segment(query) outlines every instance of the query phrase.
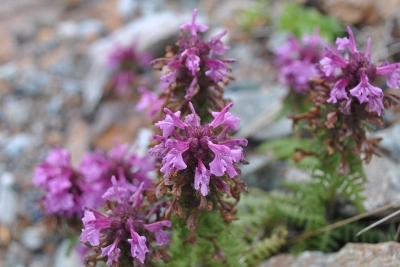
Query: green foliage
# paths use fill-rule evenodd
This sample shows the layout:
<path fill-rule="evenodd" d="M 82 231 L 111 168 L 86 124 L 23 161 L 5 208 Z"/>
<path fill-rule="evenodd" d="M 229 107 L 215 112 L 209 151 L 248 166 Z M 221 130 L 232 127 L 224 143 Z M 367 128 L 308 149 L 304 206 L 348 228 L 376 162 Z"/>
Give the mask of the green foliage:
<path fill-rule="evenodd" d="M 324 37 L 329 41 L 334 41 L 337 34 L 341 31 L 342 27 L 338 20 L 325 14 L 322 14 L 315 9 L 302 7 L 301 5 L 292 3 L 286 3 L 280 16 L 279 23 L 279 30 L 283 31 L 287 31 L 295 35 L 296 37 L 301 38 L 303 35 L 312 33 L 315 27 L 318 27 L 320 31 L 320 35 Z"/>
<path fill-rule="evenodd" d="M 227 225 L 218 211 L 210 212 L 206 211 L 199 214 L 199 222 L 196 231 L 197 245 L 187 244 L 183 244 L 183 240 L 187 239 L 189 235 L 189 231 L 186 226 L 186 220 L 175 216 L 172 218 L 173 234 L 169 251 L 171 259 L 168 263 L 160 263 L 159 266 L 172 267 L 232 267 L 246 266 L 240 263 L 240 251 L 243 247 L 244 242 L 238 236 L 238 230 L 233 224 Z M 219 260 L 216 254 L 224 256 L 225 260 Z M 219 247 L 220 251 L 215 247 L 214 242 Z"/>
<path fill-rule="evenodd" d="M 312 140 L 302 139 L 291 137 L 287 137 L 289 138 L 283 138 L 271 140 L 265 142 L 259 146 L 258 150 L 260 153 L 264 153 L 268 151 L 273 151 L 276 158 L 280 160 L 286 160 L 291 158 L 297 149 L 305 149 L 309 148 L 312 142 Z"/>

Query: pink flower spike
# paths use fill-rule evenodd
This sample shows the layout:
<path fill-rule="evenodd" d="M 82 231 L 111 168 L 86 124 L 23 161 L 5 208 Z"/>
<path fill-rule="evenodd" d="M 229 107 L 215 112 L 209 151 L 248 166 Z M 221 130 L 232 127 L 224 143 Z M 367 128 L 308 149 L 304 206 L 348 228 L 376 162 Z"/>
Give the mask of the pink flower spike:
<path fill-rule="evenodd" d="M 234 177 L 238 174 L 233 165 L 233 162 L 237 162 L 242 158 L 242 154 L 241 149 L 230 149 L 229 147 L 222 145 L 214 144 L 208 140 L 208 145 L 210 149 L 214 152 L 215 156 L 213 161 L 209 164 L 211 173 L 217 176 L 223 176 L 225 171 L 226 171 L 230 178 Z"/>
<path fill-rule="evenodd" d="M 240 139 L 233 139 L 224 141 L 219 143 L 219 144 L 227 146 L 230 148 L 235 148 L 239 145 L 242 146 L 247 146 L 248 142 L 248 140 L 243 138 L 238 138 Z"/>
<path fill-rule="evenodd" d="M 336 100 L 344 99 L 349 100 L 347 93 L 345 89 L 348 84 L 348 81 L 345 79 L 340 79 L 340 80 L 336 82 L 332 89 L 330 93 L 330 98 L 326 101 L 329 103 L 335 103 L 338 101 Z"/>
<path fill-rule="evenodd" d="M 377 87 L 372 86 L 369 82 L 368 76 L 364 73 L 363 73 L 361 77 L 361 82 L 354 88 L 350 90 L 350 94 L 358 98 L 359 102 L 362 103 L 369 101 L 369 97 L 376 98 L 374 97 L 383 98 L 383 93 L 381 89 Z"/>
<path fill-rule="evenodd" d="M 86 209 L 84 218 L 82 219 L 85 228 L 82 230 L 81 237 L 81 241 L 84 242 L 89 242 L 92 246 L 96 246 L 100 244 L 100 232 L 102 229 L 110 227 L 112 221 L 102 214 L 91 209 Z M 97 218 L 95 215 L 96 212 L 96 216 L 97 215 L 101 214 L 101 218 Z"/>
<path fill-rule="evenodd" d="M 233 130 L 237 130 L 239 127 L 239 123 L 241 120 L 237 117 L 233 115 L 229 112 L 226 112 L 223 116 L 223 120 L 221 124 L 223 124 L 227 126 L 231 129 Z M 222 112 L 212 112 L 212 116 L 215 118 Z"/>
<path fill-rule="evenodd" d="M 180 128 L 180 129 L 184 129 L 186 125 L 179 117 L 180 117 L 180 111 L 178 111 L 174 113 L 167 108 L 164 108 L 164 111 L 167 115 L 168 118 L 168 114 L 172 120 L 174 126 Z"/>
<path fill-rule="evenodd" d="M 156 239 L 156 241 L 157 245 L 161 246 L 165 244 L 169 243 L 169 237 L 166 231 L 161 228 L 164 227 L 171 227 L 171 221 L 167 220 L 162 220 L 164 221 L 160 221 L 153 223 L 144 225 L 144 228 L 149 231 L 153 232 Z"/>
<path fill-rule="evenodd" d="M 345 61 L 331 51 L 327 51 L 325 57 L 321 59 L 319 63 L 321 64 L 322 68 L 322 70 L 326 76 L 329 76 L 333 74 L 337 68 L 346 67 L 347 65 L 346 61 Z"/>
<path fill-rule="evenodd" d="M 208 45 L 213 52 L 218 55 L 221 55 L 225 53 L 230 47 L 228 46 L 226 46 L 222 43 L 221 38 L 226 35 L 227 31 L 227 30 L 224 31 L 212 37 L 208 43 Z"/>
<path fill-rule="evenodd" d="M 205 73 L 208 76 L 216 83 L 217 83 L 224 80 L 227 75 L 227 69 L 226 65 L 223 61 L 219 60 L 208 59 L 205 64 L 208 69 Z"/>
<path fill-rule="evenodd" d="M 180 119 L 177 117 L 180 116 L 181 111 L 178 111 L 174 113 L 171 112 L 167 109 L 172 115 L 173 113 L 172 117 L 168 112 L 165 119 L 154 124 L 158 127 L 163 131 L 163 137 L 167 137 L 174 131 L 176 124 L 175 126 L 175 121 L 179 121 L 178 122 L 178 125 L 182 126 L 183 124 L 183 122 L 179 123 Z M 166 111 L 166 108 L 163 110 Z"/>
<path fill-rule="evenodd" d="M 200 190 L 201 194 L 205 197 L 208 193 L 208 187 L 210 180 L 210 176 L 211 174 L 209 170 L 207 170 L 202 161 L 199 158 L 198 163 L 198 165 L 195 170 L 194 187 L 197 190 L 201 189 Z"/>
<path fill-rule="evenodd" d="M 168 154 L 164 157 L 162 162 L 163 164 L 162 169 L 161 167 L 160 171 L 165 173 L 164 178 L 168 179 L 169 174 L 175 169 L 182 170 L 186 168 L 187 166 L 182 157 L 182 153 L 188 149 L 189 145 L 188 142 L 185 148 L 184 146 L 181 151 L 176 148 L 171 149 Z"/>
<path fill-rule="evenodd" d="M 197 114 L 194 108 L 192 103 L 190 101 L 189 103 L 189 107 L 192 113 L 186 116 L 184 121 L 186 124 L 197 125 L 195 126 L 200 126 L 200 118 Z"/>
<path fill-rule="evenodd" d="M 227 113 L 232 107 L 234 103 L 232 102 L 231 102 L 220 112 L 214 112 L 213 116 L 214 118 L 214 120 L 209 124 L 214 128 L 215 128 L 224 123 L 224 122 L 226 118 L 225 116 Z M 234 125 L 235 124 L 231 125 L 234 126 Z M 215 113 L 215 117 L 214 115 Z"/>
<path fill-rule="evenodd" d="M 102 253 L 100 254 L 103 256 L 107 256 L 108 258 L 107 262 L 106 264 L 110 267 L 113 265 L 113 262 L 118 262 L 118 259 L 120 255 L 121 250 L 117 247 L 120 241 L 120 237 L 117 237 L 114 242 L 110 245 L 101 249 Z"/>
<path fill-rule="evenodd" d="M 357 51 L 354 35 L 350 26 L 347 26 L 347 30 L 349 35 L 349 43 L 348 47 L 352 54 L 353 53 L 358 53 L 358 49 Z"/>
<path fill-rule="evenodd" d="M 336 46 L 337 44 L 337 48 L 339 51 L 343 51 L 345 48 L 349 47 L 349 39 L 346 37 L 342 37 L 344 38 L 337 38 L 335 42 Z"/>
<path fill-rule="evenodd" d="M 400 64 L 398 63 L 393 63 L 395 64 L 390 64 L 381 66 L 376 68 L 377 69 L 376 74 L 380 75 L 384 75 L 387 76 L 387 85 L 392 88 L 395 89 L 399 89 L 400 87 Z"/>
<path fill-rule="evenodd" d="M 192 15 L 192 21 L 188 23 L 183 24 L 180 28 L 182 30 L 190 30 L 192 36 L 193 34 L 193 36 L 197 35 L 197 30 L 201 32 L 204 32 L 208 30 L 208 26 L 207 26 L 203 24 L 195 22 L 197 14 L 197 9 L 194 9 Z"/>
<path fill-rule="evenodd" d="M 190 100 L 199 90 L 198 84 L 198 80 L 196 76 L 195 76 L 192 81 L 189 87 L 186 92 L 185 98 L 186 100 Z"/>
<path fill-rule="evenodd" d="M 131 251 L 132 257 L 137 258 L 143 265 L 145 258 L 145 254 L 149 251 L 146 245 L 146 237 L 142 236 L 141 236 L 136 232 L 134 230 L 131 224 L 130 229 L 130 233 L 132 238 L 127 240 L 131 246 Z"/>
<path fill-rule="evenodd" d="M 197 52 L 197 49 L 193 48 L 189 48 L 191 49 L 186 49 L 181 55 L 181 60 L 186 57 L 185 62 L 186 67 L 191 71 L 191 75 L 194 76 L 195 76 L 199 69 L 200 61 L 200 59 L 196 52 Z"/>

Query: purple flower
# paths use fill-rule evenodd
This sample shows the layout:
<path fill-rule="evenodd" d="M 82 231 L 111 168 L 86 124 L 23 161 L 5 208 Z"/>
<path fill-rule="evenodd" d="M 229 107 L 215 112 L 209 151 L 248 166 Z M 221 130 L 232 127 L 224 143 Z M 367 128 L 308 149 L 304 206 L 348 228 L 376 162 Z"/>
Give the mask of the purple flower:
<path fill-rule="evenodd" d="M 387 85 L 392 88 L 397 89 L 399 89 L 400 85 L 400 63 L 396 63 L 392 64 L 386 64 L 379 67 L 377 67 L 376 75 L 383 75 L 387 77 Z"/>
<path fill-rule="evenodd" d="M 164 221 L 160 221 L 153 223 L 144 225 L 144 228 L 149 231 L 153 232 L 157 243 L 157 245 L 161 246 L 161 245 L 169 243 L 169 239 L 170 241 L 168 234 L 164 229 L 163 231 L 163 227 L 171 227 L 171 221 L 167 220 L 162 220 Z"/>
<path fill-rule="evenodd" d="M 108 66 L 113 72 L 112 79 L 115 85 L 117 92 L 121 95 L 128 95 L 133 87 L 136 80 L 137 75 L 141 73 L 150 66 L 150 62 L 152 58 L 151 54 L 147 53 L 140 53 L 138 52 L 135 44 L 125 47 L 117 45 L 108 57 Z"/>
<path fill-rule="evenodd" d="M 345 79 L 341 79 L 337 81 L 333 87 L 330 94 L 330 98 L 326 101 L 328 102 L 331 103 L 335 103 L 338 101 L 336 100 L 344 99 L 349 100 L 349 98 L 345 89 L 348 84 L 348 81 Z"/>
<path fill-rule="evenodd" d="M 120 237 L 117 237 L 114 242 L 110 245 L 104 248 L 101 248 L 102 253 L 101 254 L 102 256 L 106 256 L 108 258 L 107 263 L 108 266 L 112 266 L 113 264 L 113 262 L 118 262 L 118 259 L 120 255 L 121 250 L 117 247 L 120 241 Z"/>
<path fill-rule="evenodd" d="M 203 32 L 209 28 L 202 24 L 196 23 L 197 8 L 193 12 L 192 21 L 181 26 L 181 33 L 178 41 L 179 47 L 179 51 L 171 57 L 165 58 L 154 62 L 160 62 L 167 67 L 165 72 L 161 79 L 161 85 L 162 89 L 171 94 L 175 87 L 183 88 L 186 90 L 185 99 L 189 100 L 199 93 L 201 89 L 204 90 L 208 87 L 207 83 L 215 90 L 215 83 L 226 82 L 231 78 L 229 75 L 230 69 L 227 63 L 234 62 L 234 60 L 226 59 L 217 59 L 216 57 L 225 53 L 230 48 L 222 43 L 221 38 L 226 34 L 226 30 L 217 35 L 212 37 L 209 41 L 205 41 L 197 33 L 198 31 Z M 204 80 L 204 74 L 210 78 L 210 80 Z M 190 30 L 190 34 L 184 34 L 185 30 Z M 200 78 L 203 81 L 200 87 L 199 82 Z"/>
<path fill-rule="evenodd" d="M 96 184 L 89 184 L 86 179 L 81 173 L 74 169 L 70 161 L 70 155 L 66 150 L 59 148 L 54 148 L 49 154 L 45 161 L 36 167 L 33 180 L 33 184 L 46 192 L 46 194 L 43 200 L 43 204 L 46 214 L 55 214 L 68 217 L 83 215 L 82 206 L 95 206 L 99 204 L 99 199 L 96 199 L 90 196 L 90 191 L 96 188 Z"/>
<path fill-rule="evenodd" d="M 391 64 L 387 64 L 377 67 L 371 60 L 370 48 L 372 39 L 368 38 L 367 43 L 366 50 L 363 52 L 358 51 L 353 33 L 350 27 L 346 27 L 350 38 L 338 38 L 336 41 L 337 47 L 337 51 L 333 51 L 328 49 L 325 52 L 325 56 L 320 62 L 321 69 L 328 81 L 335 82 L 331 90 L 330 97 L 327 101 L 331 103 L 335 103 L 339 100 L 347 100 L 346 106 L 352 103 L 352 99 L 356 98 L 359 104 L 367 103 L 366 108 L 368 112 L 374 112 L 380 116 L 384 107 L 383 102 L 384 94 L 382 89 L 373 85 L 373 81 L 379 76 L 387 76 L 387 85 L 395 88 L 399 88 L 400 82 L 400 63 Z M 347 112 L 351 109 L 346 109 Z"/>
<path fill-rule="evenodd" d="M 148 247 L 152 247 L 152 252 L 156 249 L 152 243 L 156 242 L 159 247 L 169 242 L 168 232 L 161 227 L 171 227 L 171 222 L 166 220 L 161 220 L 154 221 L 154 218 L 161 218 L 161 205 L 148 206 L 145 201 L 145 196 L 143 192 L 143 182 L 135 191 L 125 187 L 124 183 L 116 180 L 114 176 L 112 179 L 113 184 L 112 189 L 109 190 L 107 199 L 109 210 L 106 215 L 91 208 L 85 208 L 85 215 L 82 220 L 84 227 L 81 234 L 81 242 L 87 242 L 98 251 L 101 249 L 101 255 L 106 257 L 108 266 L 114 266 L 114 263 L 123 259 L 124 262 L 136 259 L 144 265 L 146 258 L 146 254 L 150 251 Z M 121 251 L 130 251 L 131 253 L 125 253 L 121 254 Z M 151 223 L 148 218 L 153 218 Z"/>
<path fill-rule="evenodd" d="M 163 99 L 158 98 L 157 94 L 154 93 L 142 86 L 138 88 L 139 93 L 141 94 L 141 98 L 137 104 L 136 109 L 140 111 L 147 110 L 147 114 L 150 118 L 154 118 L 154 117 L 163 105 L 164 101 Z"/>
<path fill-rule="evenodd" d="M 208 59 L 205 64 L 208 69 L 205 73 L 208 76 L 216 83 L 223 81 L 227 74 L 227 68 L 225 63 L 220 60 L 216 60 Z"/>
<path fill-rule="evenodd" d="M 182 30 L 190 30 L 191 35 L 195 36 L 196 34 L 197 36 L 197 31 L 204 32 L 208 30 L 208 26 L 207 26 L 203 24 L 199 23 L 196 22 L 197 10 L 195 8 L 192 14 L 192 21 L 184 24 L 179 28 Z"/>
<path fill-rule="evenodd" d="M 119 180 L 124 181 L 132 186 L 138 187 L 142 183 L 144 183 L 144 188 L 152 188 L 152 179 L 149 178 L 149 172 L 154 170 L 154 160 L 152 157 L 146 156 L 141 157 L 129 152 L 129 144 L 124 145 L 118 145 L 107 153 L 97 150 L 93 152 L 85 154 L 79 168 L 80 170 L 88 180 L 95 184 L 99 184 L 99 189 L 96 191 L 100 197 L 106 190 L 112 186 L 111 177 L 114 176 Z"/>
<path fill-rule="evenodd" d="M 100 231 L 111 226 L 112 222 L 112 220 L 107 217 L 107 216 L 95 210 L 90 208 L 86 208 L 84 213 L 85 215 L 82 220 L 82 221 L 84 225 L 85 229 L 82 230 L 81 237 L 81 241 L 84 242 L 89 242 L 92 246 L 96 246 L 100 244 Z"/>
<path fill-rule="evenodd" d="M 172 113 L 167 107 L 163 110 L 168 114 L 163 121 L 159 121 L 156 125 L 163 130 L 163 137 L 157 136 L 155 137 L 163 143 L 159 148 L 150 149 L 150 153 L 157 155 L 162 158 L 162 168 L 159 170 L 164 173 L 164 178 L 169 182 L 171 177 L 175 176 L 177 172 L 184 170 L 192 176 L 194 189 L 200 191 L 201 195 L 205 196 L 209 193 L 209 189 L 210 182 L 222 176 L 227 175 L 232 178 L 238 175 L 238 168 L 235 163 L 243 160 L 243 152 L 241 146 L 247 146 L 247 140 L 243 139 L 232 139 L 226 140 L 226 133 L 228 129 L 237 129 L 240 120 L 228 111 L 233 105 L 233 103 L 228 104 L 221 112 L 212 112 L 214 120 L 207 124 L 200 125 L 200 119 L 196 113 L 192 104 L 189 104 L 192 114 L 187 115 L 183 121 L 179 118 L 180 112 Z M 224 130 L 219 135 L 214 134 L 214 129 L 220 126 L 224 126 Z M 220 188 L 224 186 L 222 182 L 214 183 Z M 160 154 L 158 153 L 161 148 L 168 152 Z"/>
<path fill-rule="evenodd" d="M 369 82 L 367 75 L 364 72 L 361 78 L 361 81 L 357 86 L 350 90 L 351 95 L 357 97 L 360 103 L 366 102 L 368 101 L 369 102 L 369 106 L 368 111 L 373 112 L 375 112 L 380 116 L 383 109 L 383 94 L 382 89 L 379 88 L 371 85 Z"/>
<path fill-rule="evenodd" d="M 208 41 L 208 45 L 211 50 L 216 54 L 218 55 L 222 55 L 230 48 L 229 46 L 225 46 L 221 40 L 222 37 L 226 35 L 227 31 L 226 30 L 214 36 Z"/>
<path fill-rule="evenodd" d="M 303 36 L 301 42 L 293 36 L 289 36 L 286 43 L 275 52 L 276 57 L 275 64 L 279 69 L 279 81 L 284 84 L 290 86 L 296 93 L 303 93 L 309 90 L 310 86 L 308 82 L 311 77 L 320 76 L 316 65 L 322 56 L 323 48 L 326 44 L 326 42 L 319 34 L 318 30 L 315 30 L 312 36 Z"/>
<path fill-rule="evenodd" d="M 193 48 L 190 48 L 186 50 L 181 54 L 181 60 L 186 62 L 185 63 L 186 67 L 191 71 L 191 75 L 194 76 L 195 76 L 199 69 L 200 61 L 200 59 L 198 55 L 196 54 L 198 53 L 197 49 Z"/>

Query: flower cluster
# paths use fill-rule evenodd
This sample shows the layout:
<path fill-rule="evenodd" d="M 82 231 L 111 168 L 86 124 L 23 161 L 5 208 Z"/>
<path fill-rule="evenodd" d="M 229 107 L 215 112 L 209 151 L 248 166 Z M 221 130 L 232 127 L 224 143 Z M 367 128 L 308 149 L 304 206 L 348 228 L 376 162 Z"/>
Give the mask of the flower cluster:
<path fill-rule="evenodd" d="M 215 57 L 223 54 L 230 48 L 222 43 L 221 38 L 226 34 L 226 30 L 213 37 L 208 41 L 204 41 L 199 33 L 207 31 L 208 27 L 206 25 L 196 22 L 197 10 L 193 11 L 192 21 L 184 24 L 180 27 L 181 31 L 178 43 L 179 49 L 176 53 L 172 48 L 168 50 L 167 57 L 154 60 L 153 63 L 154 68 L 160 70 L 166 65 L 166 72 L 161 78 L 161 86 L 165 94 L 169 100 L 175 99 L 176 103 L 191 101 L 196 102 L 196 96 L 201 97 L 205 95 L 209 99 L 203 99 L 200 101 L 210 101 L 210 103 L 221 103 L 223 88 L 218 84 L 221 82 L 227 84 L 231 78 L 229 75 L 230 68 L 227 63 L 234 62 L 232 59 L 219 59 Z M 182 105 L 174 110 L 182 110 Z M 223 107 L 218 106 L 213 108 L 219 109 Z"/>
<path fill-rule="evenodd" d="M 102 192 L 111 186 L 111 182 L 110 177 L 115 176 L 120 181 L 125 181 L 130 184 L 137 187 L 142 183 L 143 183 L 144 188 L 150 188 L 152 185 L 152 181 L 149 177 L 149 172 L 154 170 L 154 160 L 152 157 L 146 156 L 141 157 L 129 152 L 129 147 L 128 143 L 123 145 L 118 145 L 107 153 L 100 150 L 96 150 L 90 153 L 85 154 L 80 165 L 81 172 L 93 183 L 101 185 L 99 192 Z"/>
<path fill-rule="evenodd" d="M 346 158 L 352 155 L 348 153 L 363 154 L 365 162 L 369 162 L 373 154 L 377 154 L 376 148 L 379 139 L 368 139 L 366 133 L 369 125 L 383 126 L 382 113 L 383 109 L 397 104 L 399 97 L 383 92 L 382 88 L 372 85 L 378 76 L 387 76 L 387 85 L 397 89 L 400 84 L 400 63 L 384 64 L 378 67 L 372 63 L 370 51 L 371 40 L 369 37 L 365 52 L 358 52 L 352 30 L 348 27 L 349 38 L 337 38 L 337 50 L 325 49 L 325 55 L 320 61 L 321 77 L 310 79 L 312 87 L 308 97 L 314 102 L 315 106 L 305 113 L 292 116 L 295 124 L 300 120 L 307 120 L 313 127 L 315 134 L 324 141 L 329 155 L 339 151 L 341 158 L 341 163 L 339 170 L 341 174 L 346 175 L 350 169 Z"/>
<path fill-rule="evenodd" d="M 111 53 L 108 58 L 108 64 L 109 68 L 113 71 L 112 82 L 116 88 L 116 92 L 121 95 L 129 95 L 135 85 L 140 84 L 138 75 L 142 73 L 149 67 L 152 56 L 148 53 L 139 53 L 134 45 L 125 47 L 117 46 Z"/>
<path fill-rule="evenodd" d="M 141 97 L 139 101 L 136 106 L 137 111 L 145 111 L 147 112 L 147 116 L 151 119 L 153 119 L 160 110 L 164 102 L 164 100 L 159 98 L 157 94 L 149 90 L 142 86 L 138 88 L 138 90 L 141 95 Z"/>
<path fill-rule="evenodd" d="M 283 84 L 290 86 L 293 91 L 297 93 L 304 93 L 308 92 L 310 88 L 309 79 L 312 77 L 318 77 L 320 73 L 318 67 L 318 63 L 323 54 L 323 48 L 328 44 L 319 34 L 317 30 L 315 30 L 312 36 L 305 35 L 300 42 L 295 36 L 289 36 L 286 43 L 275 52 L 276 59 L 275 64 L 279 69 L 279 81 Z"/>
<path fill-rule="evenodd" d="M 70 155 L 66 150 L 60 148 L 56 148 L 51 151 L 46 159 L 36 168 L 33 180 L 33 185 L 46 191 L 46 194 L 42 202 L 46 214 L 54 214 L 69 218 L 75 217 L 79 217 L 83 214 L 82 207 L 85 206 L 96 206 L 101 204 L 91 193 L 96 189 L 79 171 L 74 169 L 71 164 Z"/>
<path fill-rule="evenodd" d="M 106 262 L 108 266 L 150 266 L 144 265 L 147 259 L 155 259 L 160 257 L 165 259 L 167 255 L 164 248 L 156 248 L 155 245 L 162 246 L 169 243 L 169 236 L 165 229 L 171 227 L 171 222 L 168 220 L 161 220 L 163 210 L 166 203 L 149 203 L 145 198 L 147 194 L 142 182 L 138 188 L 130 188 L 119 182 L 113 176 L 112 181 L 112 187 L 107 190 L 103 197 L 107 202 L 109 210 L 106 215 L 92 208 L 85 208 L 85 215 L 82 220 L 84 225 L 81 235 L 81 241 L 91 246 L 97 253 L 86 256 L 86 265 L 91 263 L 95 266 L 100 254 Z M 147 252 L 153 255 L 150 257 L 146 257 Z"/>
<path fill-rule="evenodd" d="M 336 39 L 337 51 L 330 50 L 326 50 L 325 57 L 320 61 L 321 67 L 327 81 L 334 83 L 328 101 L 330 103 L 335 103 L 341 100 L 346 102 L 341 109 L 343 113 L 347 114 L 351 113 L 351 104 L 357 99 L 359 104 L 366 103 L 366 108 L 368 112 L 374 112 L 380 117 L 384 108 L 384 94 L 382 89 L 373 85 L 374 81 L 380 76 L 387 76 L 387 86 L 398 89 L 400 85 L 400 63 L 388 64 L 386 63 L 380 66 L 376 66 L 371 60 L 370 45 L 371 47 L 371 38 L 368 37 L 367 46 L 364 52 L 359 52 L 356 45 L 353 33 L 350 27 L 347 27 L 349 37 L 340 38 Z"/>
<path fill-rule="evenodd" d="M 186 208 L 196 208 L 203 205 L 206 196 L 216 197 L 220 192 L 238 199 L 244 183 L 235 178 L 241 173 L 237 163 L 243 161 L 243 154 L 242 147 L 247 145 L 247 139 L 233 139 L 226 136 L 229 130 L 238 130 L 239 119 L 230 113 L 229 110 L 233 105 L 233 103 L 228 104 L 221 112 L 212 112 L 213 120 L 209 123 L 202 124 L 191 103 L 188 103 L 192 113 L 188 115 L 182 120 L 180 118 L 180 110 L 174 113 L 167 108 L 163 110 L 167 114 L 165 119 L 156 123 L 156 126 L 162 130 L 162 136 L 157 135 L 153 137 L 161 142 L 149 151 L 150 153 L 162 159 L 162 166 L 160 171 L 164 173 L 164 179 L 160 186 L 173 186 L 174 197 L 178 199 L 182 198 L 182 194 L 187 194 L 188 197 L 193 198 L 190 202 L 193 206 Z M 229 187 L 230 181 L 234 182 L 234 190 Z M 175 200 L 174 205 L 179 205 Z M 221 126 L 222 130 L 216 130 Z M 198 202 L 194 199 L 200 199 Z"/>
<path fill-rule="evenodd" d="M 66 150 L 59 148 L 52 150 L 46 160 L 35 169 L 33 184 L 46 192 L 43 203 L 46 214 L 55 214 L 66 217 L 71 217 L 75 215 L 80 219 L 83 214 L 82 207 L 100 207 L 103 203 L 101 196 L 111 185 L 111 177 L 115 176 L 123 183 L 134 188 L 138 188 L 141 183 L 144 188 L 152 188 L 152 181 L 149 177 L 149 172 L 154 170 L 154 161 L 150 156 L 140 157 L 128 152 L 129 145 L 124 145 L 117 145 L 114 149 L 110 150 L 107 154 L 99 150 L 86 154 L 83 159 L 78 168 L 74 168 L 71 163 L 69 154 Z"/>

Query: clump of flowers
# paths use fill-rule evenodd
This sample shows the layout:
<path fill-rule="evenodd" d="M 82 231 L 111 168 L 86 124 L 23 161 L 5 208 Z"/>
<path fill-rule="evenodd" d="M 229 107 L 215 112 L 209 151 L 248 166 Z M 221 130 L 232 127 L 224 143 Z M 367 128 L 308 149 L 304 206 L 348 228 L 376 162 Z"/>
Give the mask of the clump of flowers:
<path fill-rule="evenodd" d="M 221 59 L 216 57 L 224 54 L 230 48 L 222 43 L 221 38 L 226 34 L 226 30 L 206 41 L 203 40 L 200 33 L 208 30 L 208 26 L 197 22 L 196 23 L 197 9 L 193 11 L 192 21 L 184 24 L 180 28 L 180 35 L 177 43 L 178 49 L 168 47 L 166 57 L 157 59 L 153 61 L 153 68 L 160 70 L 165 66 L 166 70 L 165 74 L 161 77 L 161 86 L 163 90 L 162 98 L 166 99 L 169 108 L 173 110 L 181 110 L 185 115 L 189 112 L 187 104 L 190 100 L 203 117 L 207 112 L 207 107 L 216 110 L 221 110 L 225 104 L 222 96 L 223 90 L 220 83 L 226 84 L 233 78 L 229 76 L 230 68 L 228 64 L 235 61 L 232 59 Z"/>
<path fill-rule="evenodd" d="M 86 178 L 83 174 L 74 168 L 71 163 L 70 154 L 65 150 L 60 148 L 56 148 L 49 152 L 48 156 L 41 164 L 36 167 L 33 180 L 33 184 L 47 193 L 42 200 L 45 213 L 49 215 L 56 215 L 68 218 L 79 218 L 83 215 L 82 206 L 93 206 L 102 205 L 96 197 L 91 194 L 95 188 Z"/>
<path fill-rule="evenodd" d="M 168 258 L 165 245 L 169 243 L 169 235 L 166 229 L 172 226 L 170 220 L 163 220 L 163 210 L 165 210 L 165 203 L 161 202 L 155 202 L 155 197 L 151 195 L 154 190 L 145 190 L 142 182 L 138 188 L 133 189 L 119 183 L 113 176 L 112 181 L 112 186 L 103 196 L 107 203 L 107 213 L 105 214 L 91 208 L 85 208 L 85 215 L 82 220 L 84 227 L 81 234 L 81 241 L 84 242 L 94 250 L 94 254 L 86 256 L 86 266 L 96 266 L 96 261 L 105 261 L 109 267 L 138 266 L 153 266 L 152 261 L 161 259 L 165 260 Z"/>
<path fill-rule="evenodd" d="M 138 90 L 141 95 L 141 97 L 139 101 L 136 106 L 136 110 L 141 111 L 146 111 L 147 115 L 150 119 L 153 119 L 160 111 L 164 102 L 164 100 L 158 97 L 159 96 L 155 93 L 142 86 L 138 88 Z"/>
<path fill-rule="evenodd" d="M 279 82 L 288 86 L 296 93 L 306 94 L 310 89 L 309 78 L 321 76 L 318 67 L 318 63 L 323 55 L 323 48 L 327 45 L 327 41 L 320 36 L 318 31 L 314 29 L 314 32 L 311 36 L 305 35 L 300 42 L 295 36 L 289 36 L 286 43 L 275 52 L 276 59 L 275 64 L 279 70 Z"/>
<path fill-rule="evenodd" d="M 230 222 L 234 217 L 235 212 L 232 205 L 220 197 L 221 193 L 239 200 L 240 193 L 245 186 L 238 178 L 240 171 L 237 162 L 243 162 L 243 151 L 241 146 L 247 146 L 247 139 L 232 139 L 226 134 L 230 130 L 237 130 L 240 119 L 231 114 L 228 110 L 233 106 L 233 102 L 229 104 L 220 112 L 212 112 L 213 120 L 209 123 L 200 124 L 200 119 L 191 103 L 188 104 L 192 113 L 180 120 L 180 110 L 174 113 L 167 108 L 163 110 L 167 114 L 164 120 L 157 122 L 156 126 L 162 130 L 162 136 L 153 136 L 161 143 L 150 150 L 152 154 L 162 159 L 162 165 L 160 170 L 163 174 L 163 180 L 158 187 L 159 195 L 170 189 L 175 198 L 169 210 L 183 217 L 188 210 L 212 209 L 212 205 L 216 205 L 220 210 L 226 221 Z"/>
<path fill-rule="evenodd" d="M 151 54 L 147 53 L 142 53 L 138 52 L 135 44 L 130 46 L 116 46 L 115 50 L 112 51 L 108 58 L 108 67 L 113 71 L 112 78 L 112 83 L 116 90 L 117 94 L 124 96 L 128 95 L 138 86 L 143 82 L 140 79 L 140 75 L 150 66 L 150 62 L 152 58 Z"/>
<path fill-rule="evenodd" d="M 81 171 L 92 184 L 97 184 L 99 188 L 97 192 L 101 193 L 111 186 L 111 182 L 110 177 L 115 176 L 118 181 L 122 180 L 131 185 L 137 187 L 143 183 L 143 188 L 148 188 L 152 187 L 152 179 L 149 178 L 149 173 L 155 170 L 154 159 L 150 156 L 139 156 L 129 151 L 129 144 L 125 144 L 123 145 L 118 145 L 107 153 L 100 150 L 96 150 L 90 153 L 85 154 L 79 167 Z"/>
<path fill-rule="evenodd" d="M 336 39 L 337 49 L 325 49 L 325 55 L 320 61 L 320 68 L 323 74 L 320 78 L 313 79 L 310 95 L 316 106 L 306 113 L 293 116 L 295 124 L 298 120 L 305 119 L 313 126 L 316 133 L 323 133 L 326 145 L 330 154 L 337 150 L 342 156 L 342 173 L 346 174 L 348 170 L 348 164 L 344 155 L 350 151 L 359 154 L 364 154 L 366 163 L 370 160 L 373 154 L 377 153 L 375 149 L 379 139 L 368 139 L 366 135 L 369 125 L 383 126 L 382 115 L 384 109 L 398 103 L 398 97 L 383 92 L 383 90 L 372 84 L 381 76 L 386 77 L 388 87 L 399 88 L 400 82 L 400 63 L 389 64 L 385 63 L 378 66 L 371 61 L 371 55 L 370 51 L 371 39 L 369 38 L 364 52 L 358 51 L 352 30 L 347 26 L 349 37 L 340 38 Z"/>

